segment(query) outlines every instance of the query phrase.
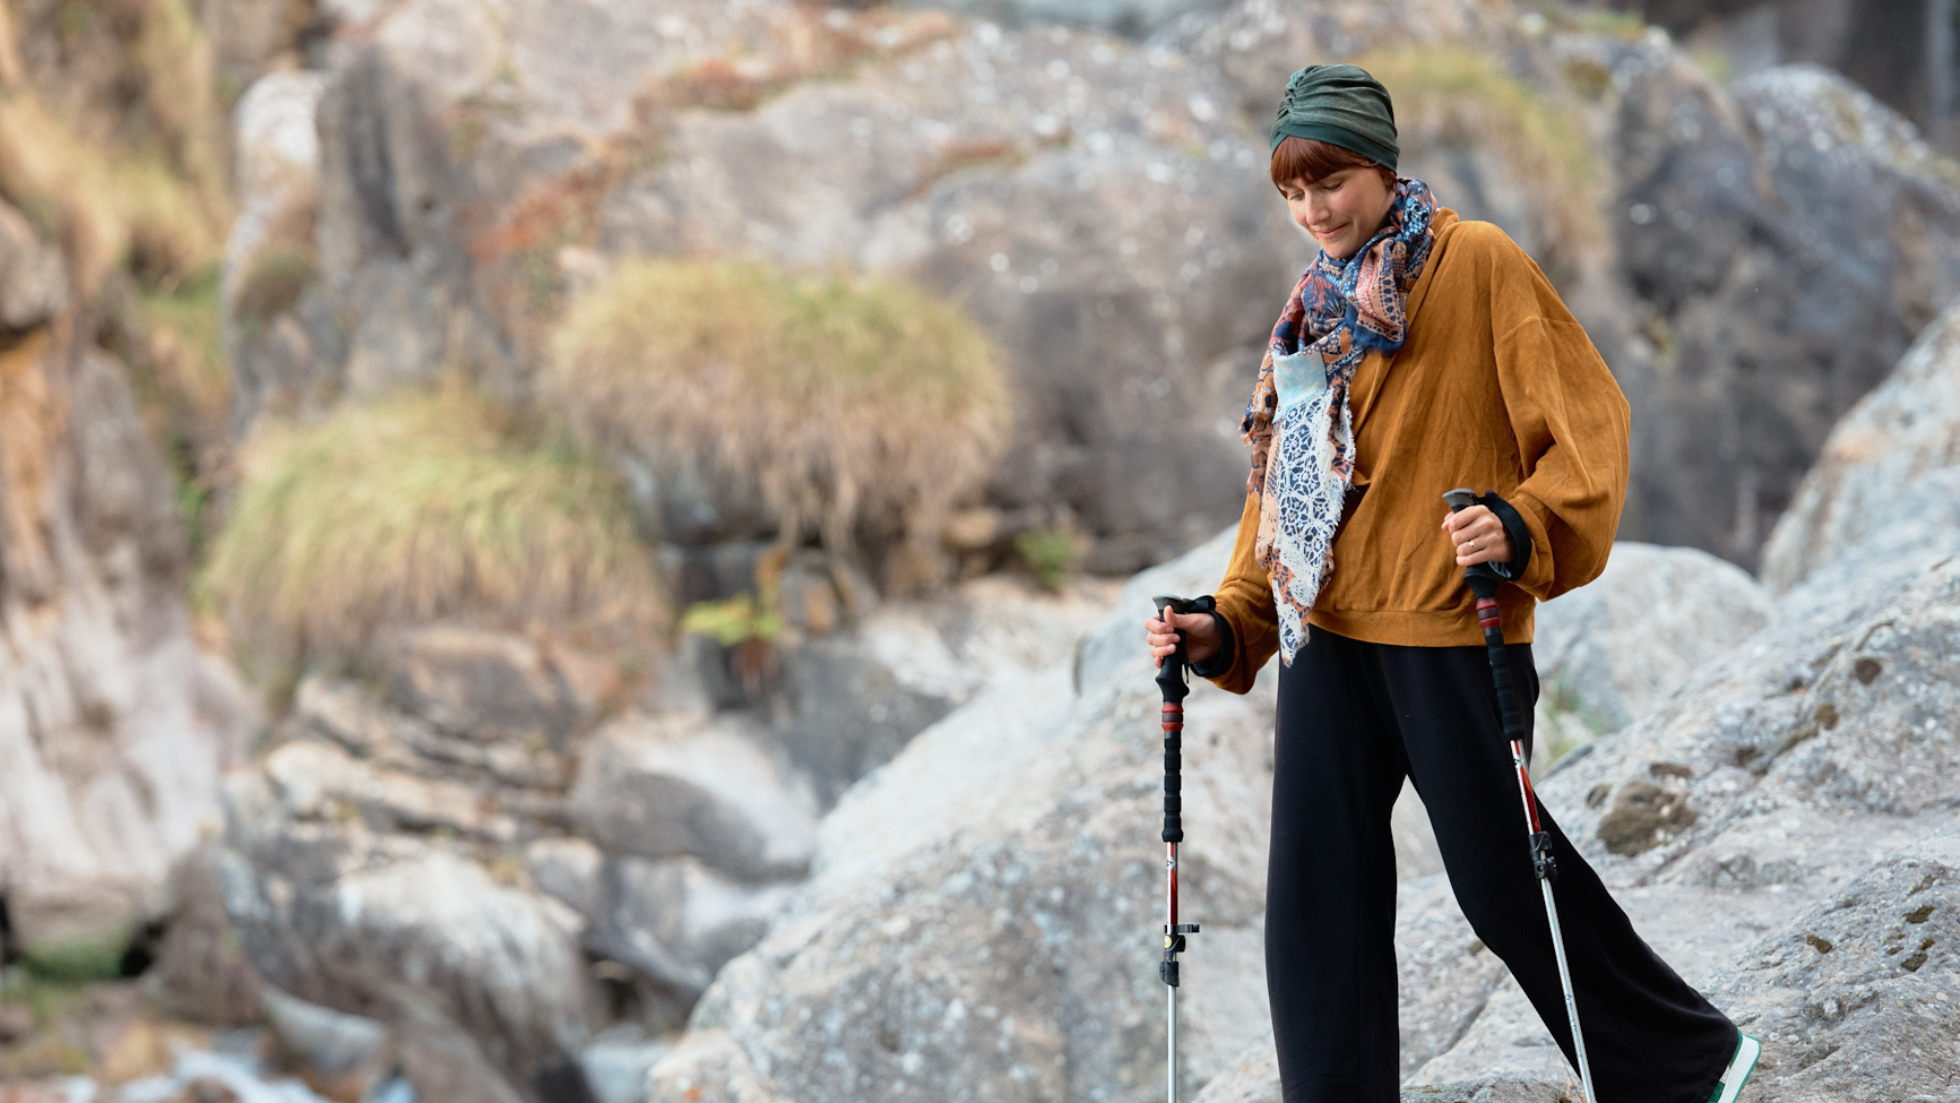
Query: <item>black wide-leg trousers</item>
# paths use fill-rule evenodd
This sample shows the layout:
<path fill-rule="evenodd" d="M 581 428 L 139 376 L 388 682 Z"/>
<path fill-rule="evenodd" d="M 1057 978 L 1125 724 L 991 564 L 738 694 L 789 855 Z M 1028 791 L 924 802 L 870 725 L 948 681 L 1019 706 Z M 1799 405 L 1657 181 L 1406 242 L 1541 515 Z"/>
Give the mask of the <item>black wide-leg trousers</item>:
<path fill-rule="evenodd" d="M 1542 897 L 1530 864 L 1527 830 L 1508 744 L 1502 738 L 1487 652 L 1483 647 L 1408 647 L 1359 642 L 1314 628 L 1290 666 L 1280 667 L 1266 933 L 1268 987 L 1285 1103 L 1396 1103 L 1400 1078 L 1395 920 L 1397 882 L 1389 816 L 1407 774 L 1428 810 L 1451 886 L 1478 937 L 1508 965 L 1569 1061 L 1574 1052 Z M 1705 1103 L 1739 1042 L 1738 1030 L 1650 949 L 1546 809 L 1541 820 L 1553 839 L 1560 874 L 1555 896 L 1599 1103 Z M 1511 663 L 1535 701 L 1538 687 L 1529 645 L 1511 645 Z"/>

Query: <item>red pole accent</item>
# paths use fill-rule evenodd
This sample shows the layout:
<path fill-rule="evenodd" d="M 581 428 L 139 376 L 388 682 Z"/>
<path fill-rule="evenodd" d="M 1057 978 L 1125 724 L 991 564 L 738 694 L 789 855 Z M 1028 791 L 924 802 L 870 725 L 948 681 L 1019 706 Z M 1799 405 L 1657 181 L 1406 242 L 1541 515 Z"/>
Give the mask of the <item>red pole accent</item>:
<path fill-rule="evenodd" d="M 1501 626 L 1501 615 L 1496 598 L 1480 598 L 1476 604 L 1479 628 L 1488 629 Z"/>

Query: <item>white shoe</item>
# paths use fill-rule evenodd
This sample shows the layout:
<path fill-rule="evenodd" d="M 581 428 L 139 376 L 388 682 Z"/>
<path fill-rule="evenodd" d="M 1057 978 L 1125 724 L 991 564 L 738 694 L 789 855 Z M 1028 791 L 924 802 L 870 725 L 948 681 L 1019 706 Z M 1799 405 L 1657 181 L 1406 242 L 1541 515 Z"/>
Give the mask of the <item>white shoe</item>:
<path fill-rule="evenodd" d="M 1719 1080 L 1715 1090 L 1709 1098 L 1708 1103 L 1734 1103 L 1752 1073 L 1761 1053 L 1762 1047 L 1759 1040 L 1743 1033 L 1731 1062 Z"/>

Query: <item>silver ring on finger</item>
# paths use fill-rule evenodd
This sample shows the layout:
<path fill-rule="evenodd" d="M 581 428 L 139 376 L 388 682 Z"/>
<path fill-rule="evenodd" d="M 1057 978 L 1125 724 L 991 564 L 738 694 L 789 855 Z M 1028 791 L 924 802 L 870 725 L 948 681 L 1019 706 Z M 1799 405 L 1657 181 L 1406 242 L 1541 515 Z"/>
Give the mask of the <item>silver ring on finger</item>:
<path fill-rule="evenodd" d="M 1468 542 L 1469 550 L 1474 553 L 1477 549 L 1476 541 L 1472 540 Z"/>

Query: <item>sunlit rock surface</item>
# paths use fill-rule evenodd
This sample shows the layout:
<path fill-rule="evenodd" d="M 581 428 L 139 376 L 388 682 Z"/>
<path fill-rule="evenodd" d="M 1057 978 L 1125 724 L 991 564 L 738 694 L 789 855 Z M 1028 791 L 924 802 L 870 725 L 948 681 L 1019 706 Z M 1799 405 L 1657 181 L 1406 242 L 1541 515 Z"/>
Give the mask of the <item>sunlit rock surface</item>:
<path fill-rule="evenodd" d="M 1776 589 L 1795 587 L 1814 571 L 1857 553 L 1869 563 L 1884 555 L 1882 545 L 1915 538 L 1911 534 L 1930 526 L 1960 527 L 1960 305 L 1955 305 L 1927 328 L 1891 375 L 1847 414 L 1833 431 L 1816 466 L 1798 488 L 1794 502 L 1778 524 L 1765 549 L 1763 576 Z M 1876 548 L 1872 543 L 1881 533 L 1888 533 Z"/>
<path fill-rule="evenodd" d="M 74 337 L 62 257 L 11 207 L 0 205 L 5 261 L 0 264 L 0 315 L 14 335 L 0 359 L 0 494 L 3 498 L 0 661 L 0 885 L 16 945 L 31 954 L 120 947 L 142 921 L 161 917 L 170 867 L 218 825 L 218 788 L 222 772 L 240 762 L 253 708 L 234 674 L 195 647 L 182 595 L 188 558 L 168 472 L 147 433 L 121 363 Z"/>

